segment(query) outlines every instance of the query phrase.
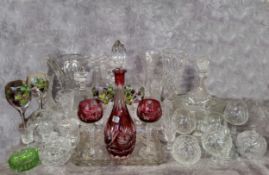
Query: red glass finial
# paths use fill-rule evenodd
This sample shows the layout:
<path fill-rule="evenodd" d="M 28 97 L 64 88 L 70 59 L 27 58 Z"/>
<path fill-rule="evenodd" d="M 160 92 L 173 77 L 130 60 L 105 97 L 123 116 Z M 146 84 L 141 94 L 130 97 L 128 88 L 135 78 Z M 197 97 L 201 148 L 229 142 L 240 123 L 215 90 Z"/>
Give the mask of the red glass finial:
<path fill-rule="evenodd" d="M 121 85 L 122 87 L 125 83 L 125 74 L 127 71 L 126 69 L 118 68 L 114 69 L 113 71 L 115 78 L 115 83 L 117 86 Z"/>

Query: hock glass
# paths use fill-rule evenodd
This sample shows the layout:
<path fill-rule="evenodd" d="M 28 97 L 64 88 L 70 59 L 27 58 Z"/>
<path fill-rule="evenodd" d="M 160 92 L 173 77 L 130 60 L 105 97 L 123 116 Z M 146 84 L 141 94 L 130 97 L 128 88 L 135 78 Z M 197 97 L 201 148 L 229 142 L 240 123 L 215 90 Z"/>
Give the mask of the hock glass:
<path fill-rule="evenodd" d="M 81 122 L 82 127 L 86 127 L 87 129 L 90 140 L 89 141 L 89 152 L 84 153 L 83 157 L 84 156 L 92 158 L 91 159 L 95 158 L 95 138 L 95 127 L 92 123 L 99 121 L 102 118 L 103 114 L 103 109 L 101 101 L 97 99 L 91 98 L 92 99 L 87 99 L 83 100 L 79 103 L 77 115 Z"/>
<path fill-rule="evenodd" d="M 173 144 L 171 153 L 174 159 L 179 163 L 183 165 L 188 166 L 192 165 L 199 161 L 201 157 L 201 149 L 198 141 L 196 137 L 191 135 L 182 135 L 178 137 L 177 137 L 174 143 Z"/>
<path fill-rule="evenodd" d="M 151 143 L 152 126 L 151 128 L 149 125 L 150 123 L 158 121 L 162 115 L 162 111 L 160 102 L 159 101 L 155 99 L 151 99 L 147 98 L 148 99 L 142 99 L 139 103 L 138 107 L 137 108 L 137 116 L 138 116 L 140 120 L 147 123 L 145 133 L 146 131 L 146 149 L 142 148 L 140 151 L 140 155 L 143 156 L 147 157 L 152 156 L 153 153 L 151 147 L 153 146 Z"/>
<path fill-rule="evenodd" d="M 224 111 L 224 119 L 229 123 L 233 125 L 243 125 L 247 122 L 249 117 L 247 104 L 244 101 L 240 100 L 230 100 L 232 101 L 228 101 Z"/>
<path fill-rule="evenodd" d="M 37 73 L 33 73 L 27 76 L 27 80 L 26 81 L 30 88 L 31 88 L 32 94 L 34 97 L 38 97 L 39 99 L 39 108 L 42 109 L 44 108 L 44 99 L 46 95 L 47 91 L 49 87 L 49 83 L 47 74 L 45 73 L 39 72 Z"/>
<path fill-rule="evenodd" d="M 267 143 L 265 138 L 259 134 L 254 130 L 248 130 L 238 134 L 236 141 L 236 143 L 237 149 L 241 156 L 245 157 L 249 159 L 254 159 L 252 158 L 258 159 L 262 158 L 265 154 L 267 150 Z"/>
<path fill-rule="evenodd" d="M 28 138 L 27 129 L 27 124 L 26 126 L 27 120 L 25 116 L 26 109 L 27 109 L 30 103 L 31 97 L 31 90 L 30 88 L 24 81 L 20 80 L 16 80 L 8 83 L 5 87 L 5 92 L 6 98 L 9 104 L 15 108 L 20 114 L 22 120 L 22 124 L 19 127 L 20 131 L 22 132 L 21 139 L 21 140 L 23 144 L 27 144 L 33 140 Z"/>

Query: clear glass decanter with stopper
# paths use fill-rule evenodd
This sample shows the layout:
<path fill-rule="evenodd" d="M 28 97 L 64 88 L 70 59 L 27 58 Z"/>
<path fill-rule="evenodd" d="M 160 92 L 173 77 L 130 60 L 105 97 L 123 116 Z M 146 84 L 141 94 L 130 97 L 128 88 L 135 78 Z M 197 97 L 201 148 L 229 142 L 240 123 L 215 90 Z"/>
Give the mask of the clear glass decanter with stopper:
<path fill-rule="evenodd" d="M 134 123 L 130 115 L 125 101 L 124 88 L 125 79 L 124 77 L 126 70 L 122 68 L 117 68 L 113 70 L 115 78 L 116 89 L 114 99 L 114 105 L 111 113 L 104 130 L 104 140 L 106 145 L 106 149 L 113 158 L 121 158 L 119 159 L 125 158 L 132 153 L 135 147 L 136 139 L 136 128 Z"/>

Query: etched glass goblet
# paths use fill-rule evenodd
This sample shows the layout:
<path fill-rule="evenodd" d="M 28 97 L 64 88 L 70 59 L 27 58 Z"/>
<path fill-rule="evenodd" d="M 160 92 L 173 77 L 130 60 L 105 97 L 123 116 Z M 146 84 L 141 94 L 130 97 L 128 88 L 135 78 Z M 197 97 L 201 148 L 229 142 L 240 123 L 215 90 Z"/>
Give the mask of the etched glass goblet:
<path fill-rule="evenodd" d="M 89 158 L 94 159 L 96 150 L 95 149 L 95 127 L 92 123 L 99 121 L 102 118 L 103 114 L 103 109 L 101 101 L 97 99 L 92 98 L 90 99 L 86 99 L 82 101 L 79 103 L 77 115 L 81 122 L 80 123 L 82 127 L 86 127 L 89 135 L 90 140 L 89 141 L 90 145 L 87 146 L 89 146 L 89 150 L 85 153 L 83 153 L 83 156 Z"/>
<path fill-rule="evenodd" d="M 152 155 L 153 153 L 151 149 L 152 143 L 151 145 L 151 141 L 152 127 L 148 126 L 149 124 L 150 123 L 158 121 L 162 115 L 162 111 L 160 102 L 159 101 L 155 99 L 151 99 L 147 98 L 148 99 L 142 99 L 139 103 L 137 109 L 137 115 L 142 121 L 147 123 L 146 125 L 146 129 L 145 131 L 147 135 L 146 138 L 146 146 L 145 150 L 143 147 L 140 151 L 140 155 L 147 157 Z"/>

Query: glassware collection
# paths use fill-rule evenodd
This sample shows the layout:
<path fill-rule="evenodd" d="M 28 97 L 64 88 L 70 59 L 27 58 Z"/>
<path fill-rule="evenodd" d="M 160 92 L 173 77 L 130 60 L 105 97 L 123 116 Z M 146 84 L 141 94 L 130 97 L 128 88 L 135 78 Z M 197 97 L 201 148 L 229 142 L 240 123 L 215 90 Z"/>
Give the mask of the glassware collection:
<path fill-rule="evenodd" d="M 115 163 L 124 165 L 151 164 L 159 164 L 168 161 L 171 157 L 183 166 L 190 166 L 198 162 L 202 158 L 210 157 L 220 160 L 247 158 L 248 159 L 260 159 L 267 153 L 267 140 L 253 127 L 248 130 L 237 129 L 238 126 L 246 125 L 251 117 L 256 117 L 249 114 L 247 100 L 222 99 L 207 93 L 205 83 L 208 73 L 209 61 L 205 58 L 199 59 L 195 62 L 190 61 L 185 53 L 169 49 L 160 52 L 148 51 L 144 54 L 143 70 L 137 78 L 142 77 L 137 85 L 130 85 L 124 82 L 128 72 L 126 68 L 127 60 L 126 48 L 120 41 L 116 41 L 112 48 L 112 56 L 86 57 L 76 54 L 55 56 L 48 59 L 48 73 L 34 73 L 29 75 L 26 80 L 17 80 L 9 82 L 5 88 L 6 100 L 21 114 L 22 124 L 18 127 L 21 132 L 21 142 L 25 148 L 12 154 L 8 161 L 10 168 L 18 172 L 28 170 L 40 164 L 55 166 L 60 166 L 70 161 L 78 165 L 104 165 Z M 39 108 L 28 117 L 25 116 L 25 111 L 29 107 L 32 97 L 38 97 Z M 237 156 L 231 153 L 234 147 Z M 115 85 L 111 84 L 114 79 Z"/>

